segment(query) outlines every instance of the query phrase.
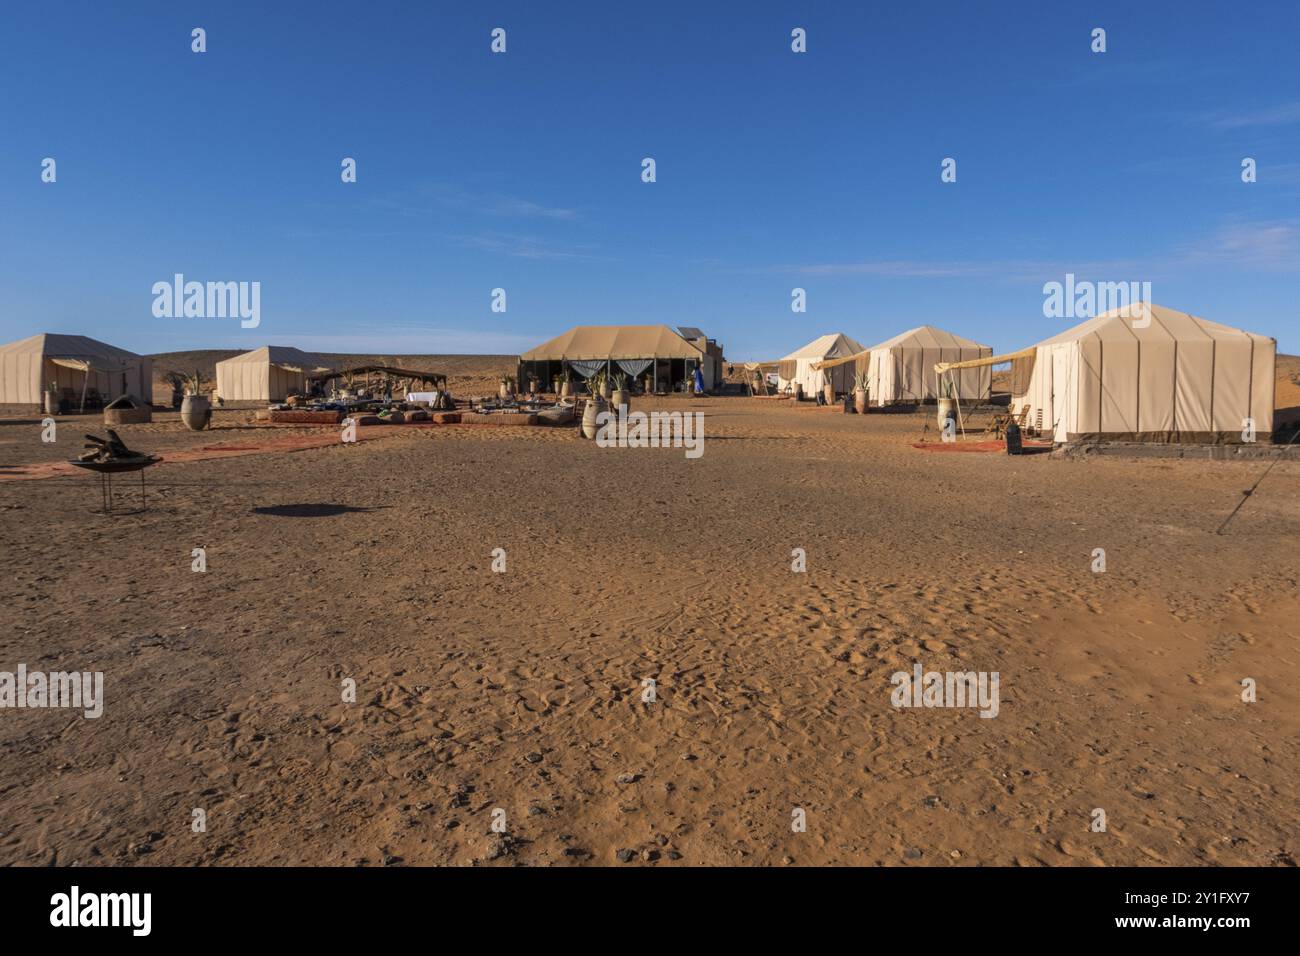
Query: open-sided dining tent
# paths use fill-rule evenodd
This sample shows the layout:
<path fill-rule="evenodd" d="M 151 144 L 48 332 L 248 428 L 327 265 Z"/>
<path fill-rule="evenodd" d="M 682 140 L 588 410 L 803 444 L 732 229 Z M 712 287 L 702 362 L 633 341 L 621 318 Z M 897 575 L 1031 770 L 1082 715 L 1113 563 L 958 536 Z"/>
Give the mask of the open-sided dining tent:
<path fill-rule="evenodd" d="M 147 403 L 152 401 L 152 361 L 148 358 L 82 335 L 43 333 L 0 346 L 0 403 L 41 405 L 48 386 L 54 385 L 68 405 L 79 407 L 91 402 L 106 404 L 123 395 L 131 395 Z"/>
<path fill-rule="evenodd" d="M 1112 440 L 1175 443 L 1233 443 L 1243 441 L 1243 431 L 1266 442 L 1273 431 L 1276 340 L 1153 304 L 1138 303 L 1093 318 L 1035 345 L 1020 374 L 1013 374 L 1012 405 L 1030 404 L 1029 423 L 1058 442 Z"/>
<path fill-rule="evenodd" d="M 304 394 L 308 392 L 311 380 L 319 378 L 331 371 L 332 366 L 319 356 L 286 346 L 265 346 L 216 363 L 216 394 L 226 401 L 281 401 L 291 394 Z"/>
<path fill-rule="evenodd" d="M 837 393 L 844 393 L 852 390 L 856 368 L 852 362 L 827 367 L 824 363 L 828 360 L 846 358 L 863 351 L 861 344 L 841 333 L 831 333 L 818 338 L 781 359 L 778 365 L 778 390 L 794 389 L 796 385 L 802 386 L 804 395 L 811 397 L 821 392 L 826 382 L 830 382 Z"/>
<path fill-rule="evenodd" d="M 943 394 L 934 366 L 941 362 L 954 363 L 992 355 L 992 348 L 933 326 L 921 326 L 901 333 L 876 345 L 846 357 L 822 361 L 818 366 L 824 371 L 842 366 L 853 367 L 867 374 L 869 401 L 876 406 L 933 401 Z M 950 379 L 955 386 L 955 397 L 961 401 L 974 403 L 987 401 L 991 394 L 991 368 L 983 365 L 954 372 Z"/>
<path fill-rule="evenodd" d="M 695 367 L 703 367 L 706 385 L 712 388 L 721 374 L 720 363 L 665 325 L 630 325 L 626 326 L 577 326 L 520 356 L 520 377 L 535 376 L 543 388 L 549 388 L 565 363 L 584 380 L 599 371 L 626 374 L 630 381 L 642 382 L 648 376 L 655 391 L 671 390 L 692 378 Z"/>

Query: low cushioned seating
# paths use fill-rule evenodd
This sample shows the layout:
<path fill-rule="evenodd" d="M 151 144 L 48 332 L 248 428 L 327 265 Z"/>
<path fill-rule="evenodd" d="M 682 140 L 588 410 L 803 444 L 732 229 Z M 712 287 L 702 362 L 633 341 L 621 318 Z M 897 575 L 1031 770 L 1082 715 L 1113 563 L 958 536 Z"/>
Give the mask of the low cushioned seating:
<path fill-rule="evenodd" d="M 573 408 L 554 407 L 538 413 L 538 419 L 541 424 L 552 425 L 560 425 L 571 424 L 574 419 L 574 412 Z"/>

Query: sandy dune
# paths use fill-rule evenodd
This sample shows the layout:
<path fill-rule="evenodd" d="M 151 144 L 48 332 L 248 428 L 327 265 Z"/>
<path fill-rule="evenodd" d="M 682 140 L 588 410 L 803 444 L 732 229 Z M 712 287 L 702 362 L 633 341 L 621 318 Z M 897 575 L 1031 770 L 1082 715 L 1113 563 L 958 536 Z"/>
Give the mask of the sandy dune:
<path fill-rule="evenodd" d="M 706 454 L 691 462 L 677 449 L 600 449 L 566 429 L 413 428 L 360 444 L 160 465 L 151 472 L 151 511 L 113 519 L 90 515 L 98 490 L 84 477 L 0 482 L 5 628 L 0 634 L 0 667 L 104 670 L 108 700 L 98 721 L 57 710 L 0 711 L 0 864 L 580 864 L 625 865 L 774 864 L 1294 864 L 1299 780 L 1300 654 L 1295 635 L 1300 547 L 1300 464 L 1279 463 L 1222 536 L 1217 529 L 1266 464 L 936 454 L 914 449 L 926 416 L 853 416 L 759 399 L 710 399 L 687 407 L 707 414 Z M 926 669 L 999 671 L 1000 712 L 892 708 L 890 675 L 920 661 Z M 222 443 L 249 444 L 265 434 L 229 411 L 203 436 L 185 433 L 173 418 L 121 430 L 128 444 L 159 453 Z M 57 447 L 40 445 L 36 423 L 0 424 L 0 459 L 7 464 L 69 458 L 84 427 L 71 419 Z M 207 548 L 208 572 L 191 572 L 191 548 Z M 1259 681 L 1258 703 L 1240 701 L 1244 677 Z M 791 572 L 791 549 L 806 549 L 808 573 Z M 1090 832 L 1093 809 L 1106 810 L 1107 832 Z M 207 832 L 191 832 L 192 809 L 206 810 Z M 343 679 L 356 680 L 357 703 L 341 702 Z M 806 811 L 807 833 L 791 832 L 793 809 Z M 505 574 L 490 570 L 496 547 L 508 554 Z M 1107 572 L 1091 572 L 1096 547 L 1106 549 Z M 494 809 L 505 810 L 506 835 L 491 832 Z M 657 701 L 641 702 L 645 679 L 656 680 Z"/>

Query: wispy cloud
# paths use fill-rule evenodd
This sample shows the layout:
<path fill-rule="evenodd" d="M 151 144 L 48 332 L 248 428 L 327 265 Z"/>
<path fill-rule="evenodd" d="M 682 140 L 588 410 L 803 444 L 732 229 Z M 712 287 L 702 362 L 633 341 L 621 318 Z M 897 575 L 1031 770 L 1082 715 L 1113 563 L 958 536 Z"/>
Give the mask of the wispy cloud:
<path fill-rule="evenodd" d="M 579 217 L 577 212 L 571 209 L 547 207 L 531 201 L 507 196 L 488 197 L 486 211 L 489 215 L 509 217 L 534 218 L 541 218 L 559 220 L 573 220 Z"/>
<path fill-rule="evenodd" d="M 1294 220 L 1273 220 L 1275 221 L 1235 222 L 1224 226 L 1214 235 L 1204 240 L 1184 246 L 1178 253 L 1179 260 L 1186 266 L 1221 265 L 1251 270 L 1293 272 L 1300 272 L 1300 226 Z"/>
<path fill-rule="evenodd" d="M 1276 105 L 1263 109 L 1245 112 L 1220 110 L 1195 114 L 1196 121 L 1217 129 L 1234 129 L 1248 127 L 1279 126 L 1300 123 L 1300 101 Z"/>
<path fill-rule="evenodd" d="M 597 254 L 593 245 L 566 243 L 543 237 L 492 231 L 482 231 L 477 233 L 449 235 L 447 238 L 464 246 L 484 251 L 518 258 L 544 260 L 581 260 L 592 261 L 601 260 L 610 261 L 608 257 Z"/>
<path fill-rule="evenodd" d="M 996 271 L 996 263 L 950 262 L 923 262 L 908 260 L 869 260 L 855 262 L 810 264 L 791 267 L 792 271 L 811 276 L 864 275 L 903 277 L 941 278 L 987 276 Z"/>
<path fill-rule="evenodd" d="M 474 213 L 497 218 L 542 219 L 557 221 L 573 221 L 582 217 L 576 209 L 547 205 L 533 200 L 492 191 L 476 191 L 452 184 L 425 182 L 409 190 L 373 199 L 374 206 L 383 211 L 408 216 L 426 216 L 440 211 L 453 210 L 460 213 Z"/>
<path fill-rule="evenodd" d="M 1129 274 L 1141 268 L 1137 260 L 1091 261 L 1015 260 L 974 261 L 954 260 L 928 262 L 909 260 L 868 260 L 855 262 L 810 264 L 788 267 L 780 267 L 773 271 L 818 277 L 851 276 L 872 276 L 902 278 L 975 278 L 1014 281 L 1042 281 L 1046 278 L 1058 277 L 1067 272 L 1095 275 Z"/>
<path fill-rule="evenodd" d="M 1096 280 L 1132 281 L 1171 277 L 1188 270 L 1212 267 L 1245 271 L 1300 273 L 1300 221 L 1295 220 L 1229 221 L 1205 237 L 1178 245 L 1165 254 L 1106 260 L 1073 260 L 1063 259 L 933 260 L 884 259 L 777 266 L 763 271 L 815 277 L 871 276 L 901 278 L 970 278 L 1022 282 L 1033 282 L 1057 279 L 1067 273 Z"/>

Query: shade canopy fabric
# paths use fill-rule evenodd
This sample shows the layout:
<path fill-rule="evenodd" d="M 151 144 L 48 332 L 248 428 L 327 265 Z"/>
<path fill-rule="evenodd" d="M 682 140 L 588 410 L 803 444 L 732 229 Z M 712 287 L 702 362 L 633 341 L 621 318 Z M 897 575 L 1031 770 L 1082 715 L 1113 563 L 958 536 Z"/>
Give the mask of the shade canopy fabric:
<path fill-rule="evenodd" d="M 1013 393 L 1025 391 L 1033 368 L 1036 351 L 1034 346 L 1014 352 L 988 356 L 956 362 L 940 362 L 935 364 L 935 370 L 941 379 L 946 375 L 951 378 L 954 370 L 990 367 L 1007 363 L 1011 363 L 1010 390 Z"/>
<path fill-rule="evenodd" d="M 639 359 L 656 358 L 702 360 L 705 353 L 665 325 L 630 325 L 626 326 L 577 326 L 520 356 L 521 361 L 602 360 Z"/>
<path fill-rule="evenodd" d="M 570 367 L 584 379 L 588 379 L 605 368 L 607 360 L 571 360 L 569 363 Z"/>
<path fill-rule="evenodd" d="M 1144 303 L 1107 312 L 1036 344 L 1033 368 L 1024 387 L 1013 389 L 1013 404 L 1030 404 L 1030 422 L 1057 441 L 1106 440 L 1173 442 L 1241 442 L 1248 427 L 1257 440 L 1267 440 L 1273 430 L 1276 340 L 1153 304 Z"/>
<path fill-rule="evenodd" d="M 654 360 L 650 358 L 644 359 L 618 359 L 617 363 L 622 372 L 634 379 L 638 378 L 650 367 Z"/>
<path fill-rule="evenodd" d="M 778 374 L 778 389 L 783 391 L 788 387 L 801 386 L 805 395 L 814 395 L 820 392 L 829 380 L 837 393 L 851 391 L 853 384 L 854 371 L 852 366 L 828 366 L 826 362 L 846 357 L 862 351 L 860 343 L 842 333 L 831 333 L 819 337 L 781 359 L 777 366 Z"/>
<path fill-rule="evenodd" d="M 281 401 L 290 394 L 299 394 L 308 391 L 308 381 L 331 371 L 333 366 L 319 356 L 286 346 L 265 346 L 216 363 L 217 395 L 228 401 Z"/>
<path fill-rule="evenodd" d="M 123 395 L 132 395 L 146 402 L 152 401 L 152 361 L 147 357 L 80 335 L 41 333 L 0 347 L 0 403 L 42 404 L 44 392 L 50 385 L 77 398 L 94 389 L 106 403 Z"/>
<path fill-rule="evenodd" d="M 823 369 L 851 363 L 867 374 L 870 402 L 880 406 L 894 403 L 930 401 L 940 397 L 941 387 L 934 365 L 941 362 L 953 363 L 992 356 L 992 348 L 933 326 L 921 326 L 898 334 L 870 348 L 845 357 L 822 363 Z M 961 401 L 986 401 L 991 395 L 991 369 L 984 366 L 974 366 L 952 374 L 956 395 Z"/>

